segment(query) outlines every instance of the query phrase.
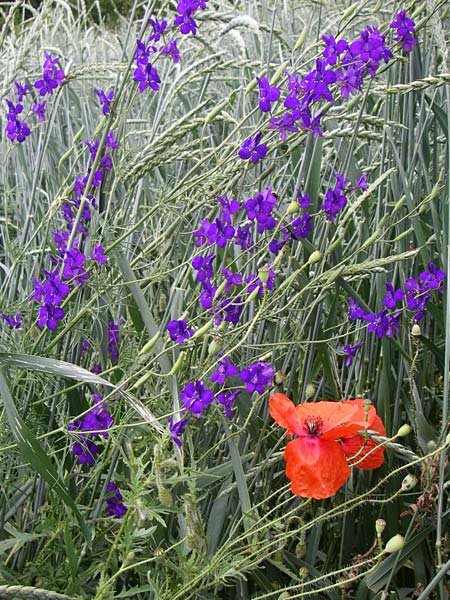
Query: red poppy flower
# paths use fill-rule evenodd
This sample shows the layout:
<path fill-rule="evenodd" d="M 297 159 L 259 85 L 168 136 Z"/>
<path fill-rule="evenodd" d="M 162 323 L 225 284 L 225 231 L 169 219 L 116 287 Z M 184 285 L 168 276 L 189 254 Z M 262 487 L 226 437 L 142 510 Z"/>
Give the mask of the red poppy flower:
<path fill-rule="evenodd" d="M 314 403 L 306 403 L 295 406 L 284 394 L 276 393 L 270 397 L 270 414 L 279 425 L 286 428 L 288 436 L 294 434 L 298 437 L 287 444 L 284 456 L 286 463 L 286 475 L 291 481 L 291 491 L 298 496 L 320 499 L 327 498 L 334 495 L 350 476 L 349 464 L 364 469 L 372 469 L 380 466 L 384 459 L 384 448 L 376 444 L 365 431 L 369 429 L 385 436 L 384 426 L 374 408 L 362 399 L 349 400 L 342 402 L 323 401 Z"/>

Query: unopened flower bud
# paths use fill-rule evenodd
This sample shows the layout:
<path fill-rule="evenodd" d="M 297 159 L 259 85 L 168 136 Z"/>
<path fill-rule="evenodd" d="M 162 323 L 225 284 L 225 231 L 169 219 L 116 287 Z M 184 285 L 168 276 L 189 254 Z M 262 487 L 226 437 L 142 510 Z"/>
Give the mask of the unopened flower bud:
<path fill-rule="evenodd" d="M 214 323 L 212 319 L 205 324 L 205 325 L 195 332 L 193 336 L 192 335 L 192 339 L 196 339 L 203 336 L 206 333 L 210 330 Z"/>
<path fill-rule="evenodd" d="M 274 376 L 274 384 L 277 386 L 281 385 L 286 382 L 287 378 L 286 374 L 285 373 L 281 371 L 277 371 Z"/>
<path fill-rule="evenodd" d="M 421 329 L 420 327 L 417 323 L 413 325 L 411 329 L 411 335 L 414 336 L 420 336 L 421 334 Z"/>
<path fill-rule="evenodd" d="M 393 536 L 386 544 L 385 548 L 385 552 L 389 553 L 393 553 L 401 551 L 404 548 L 405 544 L 405 540 L 403 536 L 399 534 Z"/>
<path fill-rule="evenodd" d="M 299 202 L 297 200 L 293 200 L 289 205 L 287 209 L 287 214 L 291 214 L 289 215 L 296 213 L 300 208 Z"/>
<path fill-rule="evenodd" d="M 323 255 L 322 251 L 316 250 L 310 255 L 308 260 L 308 264 L 311 265 L 318 262 L 322 259 Z"/>
<path fill-rule="evenodd" d="M 406 437 L 412 430 L 411 426 L 408 424 L 403 424 L 399 429 L 397 433 L 396 437 Z"/>
<path fill-rule="evenodd" d="M 381 535 L 383 532 L 386 526 L 386 522 L 385 520 L 380 518 L 381 519 L 377 519 L 375 523 L 375 527 L 377 535 Z"/>
<path fill-rule="evenodd" d="M 221 339 L 219 338 L 214 338 L 210 343 L 208 349 L 208 355 L 212 356 L 218 354 L 220 351 L 222 347 L 223 343 Z"/>
<path fill-rule="evenodd" d="M 437 448 L 437 445 L 435 441 L 433 440 L 429 440 L 427 444 L 428 451 L 432 452 L 433 451 Z"/>
<path fill-rule="evenodd" d="M 409 474 L 403 479 L 401 487 L 401 491 L 409 491 L 414 488 L 417 484 L 418 480 L 416 476 L 411 474 Z"/>
<path fill-rule="evenodd" d="M 303 566 L 299 568 L 299 578 L 302 579 L 302 580 L 307 578 L 309 574 L 309 570 L 307 567 Z"/>
<path fill-rule="evenodd" d="M 306 400 L 310 400 L 313 396 L 314 398 L 315 392 L 316 390 L 314 385 L 310 383 L 306 387 L 305 394 Z"/>

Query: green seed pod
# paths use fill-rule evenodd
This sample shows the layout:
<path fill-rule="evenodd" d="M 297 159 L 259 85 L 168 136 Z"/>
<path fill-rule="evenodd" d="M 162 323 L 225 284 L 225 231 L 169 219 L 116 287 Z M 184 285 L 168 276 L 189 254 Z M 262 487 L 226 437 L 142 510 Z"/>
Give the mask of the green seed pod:
<path fill-rule="evenodd" d="M 208 355 L 210 356 L 217 355 L 220 351 L 222 347 L 223 343 L 223 341 L 219 338 L 214 338 L 210 343 L 208 347 Z"/>
<path fill-rule="evenodd" d="M 323 254 L 321 251 L 317 250 L 313 252 L 312 253 L 308 260 L 308 264 L 310 265 L 314 264 L 318 262 L 322 259 L 323 255 Z"/>
<path fill-rule="evenodd" d="M 300 208 L 299 202 L 296 199 L 289 204 L 287 211 L 287 214 L 291 215 L 292 214 L 296 213 Z"/>
<path fill-rule="evenodd" d="M 396 437 L 406 437 L 412 430 L 411 426 L 408 424 L 403 424 L 399 429 L 397 433 Z"/>
<path fill-rule="evenodd" d="M 269 267 L 267 266 L 262 266 L 258 271 L 258 276 L 260 280 L 263 284 L 264 286 L 267 282 L 269 277 Z"/>
<path fill-rule="evenodd" d="M 161 333 L 158 331 L 143 347 L 139 352 L 137 356 L 139 357 L 149 352 L 154 346 L 160 337 Z"/>
<path fill-rule="evenodd" d="M 403 479 L 401 487 L 401 491 L 409 491 L 414 488 L 417 484 L 418 480 L 416 476 L 411 474 L 409 474 Z"/>
<path fill-rule="evenodd" d="M 195 332 L 195 333 L 192 337 L 192 339 L 197 339 L 207 333 L 212 327 L 214 323 L 212 319 L 211 321 L 207 322 L 205 325 Z"/>
<path fill-rule="evenodd" d="M 403 536 L 399 534 L 397 534 L 394 536 L 386 543 L 385 550 L 386 553 L 395 553 L 401 551 L 404 547 L 406 542 Z"/>
<path fill-rule="evenodd" d="M 306 555 L 307 547 L 304 541 L 300 541 L 296 546 L 295 551 L 297 558 L 301 559 Z"/>
<path fill-rule="evenodd" d="M 411 335 L 414 336 L 420 336 L 421 334 L 421 329 L 420 327 L 417 323 L 413 325 L 411 329 Z"/>

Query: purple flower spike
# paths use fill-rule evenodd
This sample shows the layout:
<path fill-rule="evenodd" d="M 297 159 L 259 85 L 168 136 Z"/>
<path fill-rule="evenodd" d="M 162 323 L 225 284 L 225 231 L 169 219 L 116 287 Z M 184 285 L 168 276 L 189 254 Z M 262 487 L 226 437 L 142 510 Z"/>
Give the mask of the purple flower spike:
<path fill-rule="evenodd" d="M 279 98 L 281 93 L 279 88 L 275 86 L 270 86 L 269 79 L 265 76 L 261 79 L 256 77 L 259 87 L 259 107 L 262 112 L 269 112 L 271 109 L 271 103 L 276 102 Z"/>
<path fill-rule="evenodd" d="M 109 92 L 107 96 L 104 91 L 99 89 L 94 88 L 94 93 L 98 96 L 102 109 L 103 114 L 106 115 L 110 112 L 110 106 L 114 98 L 114 91 Z"/>
<path fill-rule="evenodd" d="M 245 140 L 239 152 L 239 157 L 243 160 L 247 160 L 250 158 L 255 165 L 259 160 L 260 160 L 265 158 L 268 149 L 266 145 L 260 143 L 262 137 L 262 133 L 263 132 L 259 131 L 254 138 L 250 137 Z"/>
<path fill-rule="evenodd" d="M 156 91 L 159 90 L 159 85 L 161 81 L 158 74 L 157 69 L 149 63 L 145 64 L 139 64 L 135 71 L 134 70 L 133 80 L 139 82 L 139 90 L 141 93 L 148 87 L 149 87 Z"/>
<path fill-rule="evenodd" d="M 385 282 L 386 287 L 387 291 L 386 295 L 384 296 L 383 303 L 386 308 L 390 309 L 394 309 L 398 303 L 402 301 L 405 295 L 403 290 L 401 289 L 394 290 L 393 286 L 391 282 Z"/>
<path fill-rule="evenodd" d="M 167 26 L 167 21 L 165 20 L 160 21 L 156 18 L 149 17 L 148 21 L 152 25 L 153 33 L 148 37 L 148 42 L 155 41 L 155 42 L 159 41 Z"/>
<path fill-rule="evenodd" d="M 95 246 L 93 251 L 91 255 L 91 260 L 95 261 L 99 264 L 103 264 L 107 261 L 108 257 L 108 256 L 104 254 L 104 250 L 100 243 L 97 243 Z"/>
<path fill-rule="evenodd" d="M 262 362 L 257 362 L 257 363 L 250 365 L 245 369 L 241 370 L 239 376 L 242 381 L 246 384 L 246 390 L 249 394 L 255 391 L 260 394 L 264 393 L 266 387 L 271 384 L 273 377 L 275 373 L 275 369 L 269 364 Z"/>
<path fill-rule="evenodd" d="M 41 122 L 45 120 L 45 110 L 46 100 L 39 102 L 33 104 L 31 108 L 32 108 L 32 110 L 36 115 L 39 121 Z"/>
<path fill-rule="evenodd" d="M 169 333 L 171 340 L 175 341 L 179 344 L 183 343 L 187 339 L 194 335 L 194 330 L 187 327 L 187 323 L 185 319 L 175 320 L 170 321 L 167 325 L 167 329 Z"/>
<path fill-rule="evenodd" d="M 22 84 L 18 81 L 14 81 L 17 90 L 18 102 L 22 102 L 23 98 L 25 97 L 29 90 L 29 85 L 27 84 Z"/>
<path fill-rule="evenodd" d="M 214 400 L 214 395 L 212 391 L 206 388 L 204 381 L 196 379 L 195 382 L 188 383 L 180 393 L 180 398 L 186 410 L 191 412 L 198 419 L 202 414 Z"/>
<path fill-rule="evenodd" d="M 400 10 L 397 14 L 394 20 L 390 25 L 390 28 L 396 29 L 396 40 L 407 53 L 412 50 L 413 46 L 417 44 L 417 40 L 414 36 L 415 32 L 415 22 L 411 19 L 407 17 L 405 10 Z"/>
<path fill-rule="evenodd" d="M 402 313 L 397 313 L 393 315 L 388 315 L 388 310 L 383 310 L 378 313 L 369 313 L 364 316 L 364 320 L 368 321 L 368 331 L 376 333 L 378 338 L 391 337 L 399 330 L 399 319 Z"/>
<path fill-rule="evenodd" d="M 351 321 L 364 319 L 366 315 L 366 313 L 364 309 L 360 307 L 356 301 L 351 297 L 349 297 L 348 300 L 349 305 L 348 316 L 348 320 Z"/>
<path fill-rule="evenodd" d="M 322 39 L 325 44 L 325 48 L 323 51 L 323 55 L 326 60 L 326 64 L 333 66 L 335 65 L 340 55 L 344 53 L 348 49 L 348 45 L 347 41 L 343 39 L 336 42 L 336 41 L 333 35 L 328 36 L 323 34 Z"/>

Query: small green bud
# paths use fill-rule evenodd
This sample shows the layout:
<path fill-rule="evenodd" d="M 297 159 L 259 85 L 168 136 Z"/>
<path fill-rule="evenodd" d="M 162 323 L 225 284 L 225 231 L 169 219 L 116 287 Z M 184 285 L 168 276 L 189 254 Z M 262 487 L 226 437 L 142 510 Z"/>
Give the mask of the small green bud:
<path fill-rule="evenodd" d="M 297 200 L 293 200 L 289 205 L 287 209 L 287 214 L 289 214 L 290 215 L 295 213 L 300 210 L 300 206 L 298 201 Z"/>
<path fill-rule="evenodd" d="M 402 482 L 401 489 L 402 492 L 406 491 L 410 491 L 412 489 L 417 485 L 418 481 L 417 477 L 416 476 L 411 474 L 407 474 L 405 478 L 404 478 Z"/>
<path fill-rule="evenodd" d="M 267 266 L 262 266 L 258 271 L 258 276 L 260 280 L 263 284 L 264 286 L 267 282 L 269 277 L 269 267 Z"/>
<path fill-rule="evenodd" d="M 306 400 L 309 400 L 314 397 L 316 390 L 314 385 L 310 383 L 306 387 L 305 394 Z"/>
<path fill-rule="evenodd" d="M 214 323 L 212 319 L 205 324 L 205 325 L 195 332 L 193 336 L 192 335 L 192 339 L 197 339 L 201 337 L 209 331 L 212 327 Z"/>
<path fill-rule="evenodd" d="M 417 323 L 413 325 L 411 329 L 411 335 L 414 336 L 420 336 L 421 334 L 421 329 L 420 327 Z"/>
<path fill-rule="evenodd" d="M 412 430 L 411 426 L 408 424 L 403 424 L 399 429 L 397 433 L 396 437 L 406 437 Z"/>
<path fill-rule="evenodd" d="M 397 534 L 391 538 L 386 544 L 385 548 L 385 552 L 390 553 L 395 553 L 401 551 L 404 547 L 406 542 L 403 536 L 399 534 Z"/>
<path fill-rule="evenodd" d="M 124 566 L 129 564 L 132 563 L 135 557 L 135 553 L 136 552 L 132 551 L 128 553 L 124 560 Z"/>
<path fill-rule="evenodd" d="M 299 568 L 299 578 L 303 580 L 307 578 L 309 574 L 309 569 L 305 566 L 303 566 Z"/>
<path fill-rule="evenodd" d="M 310 265 L 314 264 L 318 262 L 322 259 L 323 255 L 322 251 L 316 250 L 309 256 L 308 263 Z"/>
<path fill-rule="evenodd" d="M 214 338 L 210 343 L 208 349 L 208 355 L 211 356 L 215 355 L 219 353 L 222 347 L 223 343 L 221 339 L 219 338 Z"/>
<path fill-rule="evenodd" d="M 383 532 L 386 526 L 386 522 L 385 520 L 380 518 L 381 519 L 377 519 L 375 523 L 375 527 L 377 535 L 381 535 Z"/>
<path fill-rule="evenodd" d="M 429 440 L 427 444 L 428 450 L 431 452 L 435 450 L 437 446 L 437 443 L 433 440 Z"/>

